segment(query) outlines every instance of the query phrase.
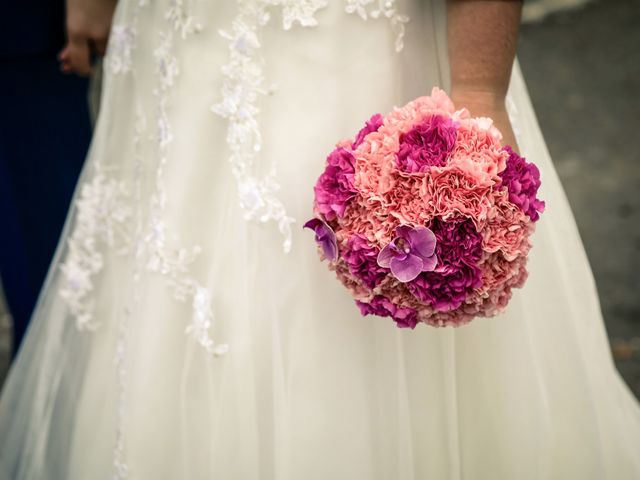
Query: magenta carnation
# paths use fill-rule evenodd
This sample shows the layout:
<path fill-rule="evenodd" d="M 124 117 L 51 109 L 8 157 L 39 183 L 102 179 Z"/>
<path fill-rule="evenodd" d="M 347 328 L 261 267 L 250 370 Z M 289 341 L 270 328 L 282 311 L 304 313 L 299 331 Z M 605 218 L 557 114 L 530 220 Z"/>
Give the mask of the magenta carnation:
<path fill-rule="evenodd" d="M 482 255 L 482 237 L 477 231 L 472 221 L 462 218 L 454 220 L 444 221 L 435 218 L 430 225 L 436 237 L 436 254 L 440 263 L 435 272 L 423 272 L 413 281 L 408 284 L 409 291 L 420 300 L 429 304 L 438 311 L 448 311 L 458 308 L 473 289 L 482 286 L 482 272 L 478 265 Z"/>
<path fill-rule="evenodd" d="M 435 326 L 460 326 L 479 316 L 494 316 L 506 308 L 514 288 L 522 287 L 527 277 L 526 265 L 535 224 L 545 204 L 535 196 L 540 185 L 539 170 L 501 143 L 502 136 L 490 118 L 472 118 L 466 108 L 456 109 L 445 93 L 435 87 L 430 96 L 421 97 L 385 115 L 373 115 L 352 141 L 342 141 L 327 159 L 326 166 L 315 187 L 315 217 L 305 225 L 315 232 L 321 256 L 355 300 L 362 314 L 390 317 L 402 328 L 414 328 L 419 322 Z"/>
<path fill-rule="evenodd" d="M 365 238 L 356 234 L 351 237 L 347 242 L 342 252 L 342 256 L 345 262 L 348 266 L 349 272 L 364 283 L 367 287 L 373 289 L 387 275 L 387 269 L 378 266 L 377 261 L 379 250 L 370 246 Z"/>
<path fill-rule="evenodd" d="M 399 149 L 396 160 L 397 166 L 401 171 L 410 173 L 425 172 L 430 166 L 444 166 L 455 144 L 456 138 L 456 126 L 450 119 L 442 116 L 436 115 L 417 125 L 408 132 L 401 135 Z"/>
<path fill-rule="evenodd" d="M 366 136 L 370 133 L 378 131 L 378 130 L 383 123 L 383 119 L 382 115 L 378 113 L 374 115 L 367 121 L 365 125 L 358 133 L 355 140 L 352 145 L 351 148 L 355 150 L 364 140 Z"/>
<path fill-rule="evenodd" d="M 389 300 L 382 296 L 375 296 L 369 303 L 357 300 L 356 303 L 363 315 L 374 315 L 382 317 L 391 317 L 396 323 L 399 328 L 409 328 L 414 329 L 418 322 L 416 310 L 411 308 L 397 306 Z"/>
<path fill-rule="evenodd" d="M 503 149 L 509 153 L 505 170 L 500 175 L 502 182 L 506 187 L 509 193 L 509 200 L 516 205 L 535 222 L 539 219 L 539 213 L 543 212 L 546 204 L 535 196 L 541 184 L 540 177 L 540 173 L 536 165 L 528 162 L 514 151 L 510 146 L 505 146 Z"/>
<path fill-rule="evenodd" d="M 325 170 L 318 180 L 314 189 L 316 200 L 316 205 L 319 212 L 325 219 L 329 221 L 334 219 L 338 216 L 343 216 L 349 201 L 354 197 L 357 192 L 354 188 L 354 165 L 355 161 L 351 152 L 342 147 L 338 147 L 328 156 Z"/>

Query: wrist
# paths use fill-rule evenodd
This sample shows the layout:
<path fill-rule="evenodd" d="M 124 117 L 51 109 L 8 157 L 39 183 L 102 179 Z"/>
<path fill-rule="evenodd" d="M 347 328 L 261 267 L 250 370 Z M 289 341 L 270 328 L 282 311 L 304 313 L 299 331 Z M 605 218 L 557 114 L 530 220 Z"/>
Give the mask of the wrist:
<path fill-rule="evenodd" d="M 470 109 L 474 107 L 484 110 L 504 110 L 506 103 L 506 93 L 500 89 L 496 89 L 488 87 L 478 87 L 453 85 L 451 89 L 451 98 L 457 108 L 465 107 Z"/>

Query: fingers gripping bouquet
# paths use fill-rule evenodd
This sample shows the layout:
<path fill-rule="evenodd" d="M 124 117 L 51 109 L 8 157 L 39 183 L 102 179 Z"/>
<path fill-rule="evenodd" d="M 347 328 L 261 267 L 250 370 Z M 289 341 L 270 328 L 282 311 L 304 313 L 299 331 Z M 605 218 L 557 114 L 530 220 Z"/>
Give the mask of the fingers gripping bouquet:
<path fill-rule="evenodd" d="M 478 316 L 492 316 L 505 309 L 514 288 L 522 287 L 527 277 L 526 264 L 531 234 L 545 204 L 536 197 L 540 183 L 539 172 L 535 165 L 527 162 L 508 146 L 501 146 L 501 135 L 489 118 L 472 118 L 466 109 L 456 110 L 444 91 L 434 88 L 431 96 L 419 98 L 385 116 L 374 115 L 352 141 L 344 141 L 328 156 L 325 169 L 315 185 L 314 217 L 304 225 L 314 231 L 320 253 L 354 297 L 362 314 L 392 317 L 399 327 L 413 328 L 420 322 L 436 326 L 461 325 Z"/>

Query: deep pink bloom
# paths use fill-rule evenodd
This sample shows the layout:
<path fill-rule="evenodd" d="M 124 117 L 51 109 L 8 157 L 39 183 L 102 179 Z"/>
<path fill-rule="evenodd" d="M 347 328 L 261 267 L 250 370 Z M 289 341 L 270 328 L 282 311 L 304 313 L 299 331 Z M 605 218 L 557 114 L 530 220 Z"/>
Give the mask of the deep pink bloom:
<path fill-rule="evenodd" d="M 400 136 L 400 147 L 396 159 L 396 164 L 400 170 L 411 173 L 426 172 L 430 166 L 445 166 L 449 155 L 454 148 L 457 134 L 455 125 L 451 119 L 436 114 Z"/>
<path fill-rule="evenodd" d="M 356 191 L 354 187 L 354 166 L 355 160 L 351 152 L 342 147 L 338 147 L 328 156 L 325 171 L 319 178 L 314 188 L 317 210 L 323 215 L 326 220 L 332 220 L 339 216 L 343 216 L 349 201 L 356 195 Z"/>
<path fill-rule="evenodd" d="M 314 231 L 316 241 L 323 251 L 324 258 L 332 262 L 336 260 L 338 255 L 338 250 L 336 237 L 332 228 L 325 222 L 317 218 L 313 218 L 304 224 L 303 228 L 308 228 Z"/>
<path fill-rule="evenodd" d="M 399 307 L 383 296 L 375 296 L 371 301 L 367 303 L 357 300 L 356 303 L 360 310 L 363 316 L 370 315 L 375 315 L 383 317 L 391 317 L 399 328 L 409 328 L 414 329 L 418 322 L 417 317 L 417 310 L 407 307 Z"/>
<path fill-rule="evenodd" d="M 351 146 L 354 150 L 363 142 L 365 138 L 369 133 L 376 132 L 380 127 L 383 123 L 383 117 L 381 114 L 377 113 L 370 118 L 362 129 L 358 133 L 355 140 Z"/>
<path fill-rule="evenodd" d="M 378 249 L 370 245 L 365 238 L 360 235 L 355 234 L 347 241 L 346 245 L 342 250 L 342 258 L 348 266 L 350 273 L 363 282 L 368 288 L 373 289 L 387 275 L 388 270 L 379 266 L 377 263 Z"/>
<path fill-rule="evenodd" d="M 413 228 L 407 225 L 402 225 L 396 228 L 396 237 L 380 251 L 377 260 L 378 265 L 385 268 L 390 268 L 392 274 L 401 282 L 408 282 L 416 278 L 420 272 L 432 271 L 436 267 L 437 259 L 435 254 L 436 238 L 433 232 L 425 227 L 419 227 Z"/>
<path fill-rule="evenodd" d="M 540 177 L 540 173 L 536 165 L 528 162 L 522 157 L 512 150 L 510 146 L 503 147 L 509 154 L 506 165 L 506 169 L 499 174 L 509 193 L 509 200 L 520 208 L 535 222 L 539 219 L 539 213 L 543 212 L 546 204 L 535 196 L 541 184 Z"/>
<path fill-rule="evenodd" d="M 431 227 L 436 237 L 436 253 L 440 262 L 438 267 L 435 271 L 422 273 L 414 280 L 408 284 L 408 288 L 415 297 L 424 302 L 428 303 L 435 309 L 439 311 L 448 311 L 459 307 L 474 288 L 479 288 L 482 284 L 482 271 L 478 264 L 482 254 L 482 237 L 477 231 L 472 221 L 468 219 L 461 218 L 453 220 L 445 221 L 434 219 L 431 223 Z"/>

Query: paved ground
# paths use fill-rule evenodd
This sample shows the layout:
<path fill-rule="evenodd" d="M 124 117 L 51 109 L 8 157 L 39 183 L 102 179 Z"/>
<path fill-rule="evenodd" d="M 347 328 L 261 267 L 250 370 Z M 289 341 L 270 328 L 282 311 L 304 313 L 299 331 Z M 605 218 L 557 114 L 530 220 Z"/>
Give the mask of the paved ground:
<path fill-rule="evenodd" d="M 582 8 L 548 16 L 542 22 L 523 26 L 519 49 L 519 57 L 544 134 L 575 213 L 600 291 L 603 312 L 619 369 L 636 394 L 640 398 L 640 159 L 634 141 L 639 135 L 637 131 L 640 124 L 640 4 L 637 0 L 599 0 Z M 0 384 L 4 374 L 8 357 L 9 331 L 7 318 L 0 306 Z"/>

